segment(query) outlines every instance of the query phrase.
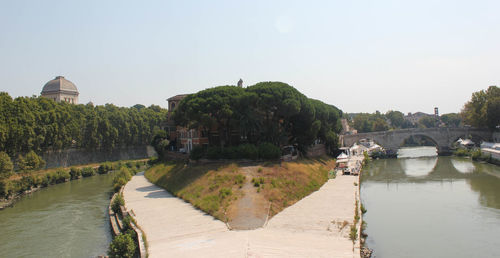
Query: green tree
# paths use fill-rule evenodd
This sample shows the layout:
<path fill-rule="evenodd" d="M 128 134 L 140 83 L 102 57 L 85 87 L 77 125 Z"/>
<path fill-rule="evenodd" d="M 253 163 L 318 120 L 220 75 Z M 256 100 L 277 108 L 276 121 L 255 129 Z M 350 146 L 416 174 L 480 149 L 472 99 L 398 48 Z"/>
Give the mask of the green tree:
<path fill-rule="evenodd" d="M 378 111 L 377 110 L 374 114 L 362 113 L 357 114 L 354 116 L 353 127 L 359 131 L 361 133 L 379 131 L 385 131 L 389 129 L 389 125 L 388 124 L 385 116 Z"/>
<path fill-rule="evenodd" d="M 487 123 L 486 121 L 487 126 L 491 129 L 494 129 L 500 126 L 500 97 L 495 97 L 497 98 L 492 98 L 488 101 L 486 111 L 487 115 L 486 116 Z"/>
<path fill-rule="evenodd" d="M 470 101 L 467 102 L 462 110 L 461 115 L 463 119 L 466 124 L 471 125 L 475 127 L 489 127 L 492 129 L 497 126 L 499 122 L 498 107 L 500 99 L 500 89 L 496 86 L 491 86 L 485 91 L 483 90 L 473 93 Z"/>
<path fill-rule="evenodd" d="M 190 128 L 199 129 L 209 133 L 210 145 L 218 145 L 223 148 L 237 145 L 241 143 L 251 143 L 257 145 L 263 142 L 269 142 L 276 146 L 291 144 L 297 144 L 300 150 L 303 151 L 316 140 L 326 141 L 327 132 L 339 133 L 341 128 L 340 119 L 342 112 L 335 107 L 316 100 L 309 99 L 290 85 L 280 82 L 261 82 L 247 88 L 242 88 L 234 86 L 221 86 L 201 91 L 187 96 L 179 104 L 174 113 L 174 119 L 177 124 Z M 241 136 L 236 140 L 235 135 Z M 206 155 L 216 153 L 212 151 Z"/>
<path fill-rule="evenodd" d="M 441 121 L 448 127 L 459 127 L 462 123 L 462 119 L 459 114 L 455 113 L 448 113 L 450 114 L 445 114 L 441 115 Z"/>
<path fill-rule="evenodd" d="M 5 92 L 0 92 L 0 149 L 5 150 L 12 158 L 20 153 L 27 153 L 32 150 L 38 153 L 42 153 L 48 150 L 58 150 L 73 147 L 84 148 L 90 150 L 102 149 L 107 150 L 128 146 L 150 144 L 153 134 L 153 128 L 161 126 L 166 119 L 167 110 L 163 109 L 158 106 L 143 107 L 139 105 L 129 108 L 119 107 L 109 104 L 102 106 L 96 106 L 92 104 L 82 105 L 73 105 L 61 102 L 56 102 L 46 98 L 38 97 L 20 97 L 13 99 Z"/>
<path fill-rule="evenodd" d="M 388 118 L 393 128 L 402 128 L 403 125 L 405 120 L 404 119 L 404 115 L 402 112 L 398 111 L 394 111 L 390 110 L 392 111 L 388 111 L 385 116 Z"/>
<path fill-rule="evenodd" d="M 44 160 L 38 155 L 33 151 L 31 151 L 26 154 L 26 156 L 20 155 L 19 154 L 17 164 L 20 170 L 24 171 L 28 171 L 43 168 L 46 164 Z"/>
<path fill-rule="evenodd" d="M 423 127 L 424 128 L 432 128 L 437 126 L 437 119 L 435 117 L 431 116 L 424 116 L 426 117 L 422 117 L 418 122 L 419 126 Z"/>
<path fill-rule="evenodd" d="M 9 176 L 12 172 L 13 168 L 13 164 L 11 159 L 8 155 L 8 154 L 4 152 L 0 152 L 0 178 L 5 178 Z"/>

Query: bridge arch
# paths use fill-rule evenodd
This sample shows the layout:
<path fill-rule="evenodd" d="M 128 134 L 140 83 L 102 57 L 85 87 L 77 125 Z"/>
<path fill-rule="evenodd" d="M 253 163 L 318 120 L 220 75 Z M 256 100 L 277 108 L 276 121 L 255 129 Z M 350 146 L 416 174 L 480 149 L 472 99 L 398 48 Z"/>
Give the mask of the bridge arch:
<path fill-rule="evenodd" d="M 430 140 L 436 148 L 439 149 L 440 144 L 439 144 L 437 140 L 436 140 L 431 136 L 426 134 L 418 133 L 416 134 L 411 134 L 409 135 L 400 142 L 399 147 L 399 148 L 403 147 L 406 141 L 411 138 L 422 138 Z"/>

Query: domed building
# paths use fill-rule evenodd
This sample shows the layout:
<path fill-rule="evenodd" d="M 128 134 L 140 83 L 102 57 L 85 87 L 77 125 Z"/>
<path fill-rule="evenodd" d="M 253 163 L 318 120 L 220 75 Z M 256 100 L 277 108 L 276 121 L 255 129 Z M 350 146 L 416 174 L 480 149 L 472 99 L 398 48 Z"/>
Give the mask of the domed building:
<path fill-rule="evenodd" d="M 42 97 L 48 98 L 58 102 L 62 101 L 74 104 L 78 104 L 78 97 L 79 93 L 75 85 L 70 81 L 66 79 L 62 76 L 58 76 L 52 80 L 46 83 L 43 88 L 41 94 Z"/>

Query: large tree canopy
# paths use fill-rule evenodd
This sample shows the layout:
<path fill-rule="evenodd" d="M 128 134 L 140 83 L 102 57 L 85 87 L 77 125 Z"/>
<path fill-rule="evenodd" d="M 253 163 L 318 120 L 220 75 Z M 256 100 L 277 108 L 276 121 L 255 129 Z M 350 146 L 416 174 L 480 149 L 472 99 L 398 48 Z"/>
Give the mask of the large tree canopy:
<path fill-rule="evenodd" d="M 154 128 L 159 126 L 166 120 L 166 110 L 156 106 L 145 108 L 137 106 L 131 108 L 119 107 L 109 104 L 103 106 L 83 105 L 74 105 L 62 102 L 59 103 L 49 99 L 38 97 L 19 97 L 13 100 L 6 92 L 0 92 L 0 151 L 6 151 L 12 158 L 21 153 L 26 153 L 30 151 L 34 151 L 39 153 L 50 149 L 57 150 L 70 147 L 85 148 L 90 150 L 97 149 L 105 149 L 109 150 L 124 146 L 150 144 Z"/>
<path fill-rule="evenodd" d="M 490 86 L 486 91 L 482 90 L 472 94 L 471 100 L 466 103 L 461 113 L 465 123 L 475 127 L 488 127 L 493 130 L 496 126 L 500 125 L 500 88 L 496 86 Z"/>
<path fill-rule="evenodd" d="M 268 142 L 278 145 L 289 144 L 296 144 L 304 150 L 317 139 L 336 145 L 335 138 L 341 127 L 339 119 L 343 113 L 335 107 L 316 100 L 309 99 L 290 85 L 280 82 L 262 82 L 247 88 L 232 86 L 221 86 L 204 90 L 194 94 L 189 95 L 182 100 L 174 113 L 174 118 L 177 124 L 193 128 L 201 128 L 212 134 L 217 134 L 217 138 L 211 137 L 211 145 L 229 146 L 239 144 L 231 136 L 233 132 L 237 132 L 243 142 L 257 143 Z"/>

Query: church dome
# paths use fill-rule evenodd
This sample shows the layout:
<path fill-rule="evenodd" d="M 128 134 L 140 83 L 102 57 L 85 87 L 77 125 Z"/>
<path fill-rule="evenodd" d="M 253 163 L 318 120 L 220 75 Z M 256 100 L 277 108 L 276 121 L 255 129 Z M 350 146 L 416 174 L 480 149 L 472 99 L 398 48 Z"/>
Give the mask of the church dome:
<path fill-rule="evenodd" d="M 43 88 L 41 93 L 43 94 L 52 93 L 64 93 L 68 94 L 77 95 L 79 94 L 77 89 L 75 85 L 70 81 L 66 79 L 62 76 L 58 76 L 52 80 L 46 83 Z"/>

